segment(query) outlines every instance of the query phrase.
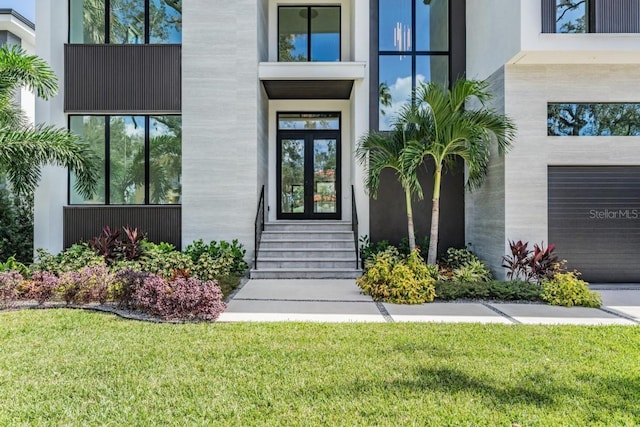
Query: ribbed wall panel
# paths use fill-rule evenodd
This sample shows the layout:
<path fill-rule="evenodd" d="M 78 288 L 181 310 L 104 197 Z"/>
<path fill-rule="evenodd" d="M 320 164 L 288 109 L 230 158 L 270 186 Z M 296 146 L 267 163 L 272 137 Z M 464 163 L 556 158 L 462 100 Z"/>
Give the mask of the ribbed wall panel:
<path fill-rule="evenodd" d="M 100 234 L 104 226 L 109 226 L 113 229 L 124 226 L 137 227 L 146 233 L 148 240 L 158 243 L 163 242 L 172 243 L 177 249 L 181 248 L 181 237 L 182 233 L 181 220 L 181 206 L 65 206 L 64 211 L 64 247 L 66 248 L 77 242 L 86 241 Z"/>
<path fill-rule="evenodd" d="M 636 0 L 598 0 L 595 2 L 596 10 L 596 32 L 601 33 L 636 33 L 640 32 L 640 1 Z"/>
<path fill-rule="evenodd" d="M 581 272 L 584 279 L 591 282 L 640 282 L 640 264 L 638 260 L 640 249 L 640 166 L 587 166 L 565 167 L 548 167 L 548 230 L 549 242 L 556 244 L 557 252 L 561 258 L 568 261 L 567 267 Z"/>
<path fill-rule="evenodd" d="M 542 33 L 556 33 L 556 0 L 542 0 Z"/>
<path fill-rule="evenodd" d="M 181 45 L 82 45 L 70 44 L 65 46 L 65 113 L 89 113 L 93 112 L 108 113 L 181 113 Z"/>

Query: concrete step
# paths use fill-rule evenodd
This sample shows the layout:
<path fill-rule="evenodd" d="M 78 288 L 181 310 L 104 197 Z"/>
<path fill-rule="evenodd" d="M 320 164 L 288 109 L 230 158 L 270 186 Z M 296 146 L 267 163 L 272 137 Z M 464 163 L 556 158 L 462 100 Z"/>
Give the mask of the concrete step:
<path fill-rule="evenodd" d="M 301 259 L 326 258 L 326 257 L 343 259 L 348 258 L 355 257 L 355 249 L 352 244 L 350 248 L 300 248 L 282 247 L 267 249 L 261 247 L 258 254 L 258 258 Z"/>
<path fill-rule="evenodd" d="M 363 274 L 361 270 L 353 269 L 338 269 L 340 268 L 330 269 L 290 268 L 285 270 L 281 269 L 262 269 L 252 269 L 250 272 L 251 279 L 354 279 L 359 277 Z"/>
<path fill-rule="evenodd" d="M 265 223 L 264 231 L 298 231 L 321 230 L 345 231 L 352 232 L 352 223 L 343 221 L 280 221 Z"/>
<path fill-rule="evenodd" d="M 298 230 L 276 231 L 264 231 L 262 234 L 262 240 L 275 240 L 298 239 L 305 239 L 309 240 L 318 239 L 349 239 L 353 240 L 353 233 L 350 231 L 337 231 L 329 229 L 325 230 Z"/>
<path fill-rule="evenodd" d="M 313 259 L 279 258 L 257 258 L 258 268 L 273 269 L 296 269 L 300 268 L 315 269 L 328 269 L 343 268 L 347 269 L 356 267 L 356 261 L 355 256 L 352 258 L 317 258 Z"/>
<path fill-rule="evenodd" d="M 353 238 L 349 239 L 269 239 L 265 239 L 264 236 L 260 243 L 259 248 L 261 250 L 276 249 L 281 249 L 285 248 L 290 249 L 302 249 L 306 248 L 323 249 L 328 249 L 332 248 L 339 249 L 349 249 L 355 251 L 354 242 Z"/>

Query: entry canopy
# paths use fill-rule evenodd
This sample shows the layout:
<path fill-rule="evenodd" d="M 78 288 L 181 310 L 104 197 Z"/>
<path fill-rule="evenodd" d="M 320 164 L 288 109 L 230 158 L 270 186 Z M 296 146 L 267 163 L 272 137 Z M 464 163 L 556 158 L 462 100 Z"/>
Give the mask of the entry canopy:
<path fill-rule="evenodd" d="M 292 63 L 278 62 L 268 62 L 259 64 L 259 78 L 262 82 L 269 99 L 350 99 L 354 81 L 364 79 L 366 67 L 365 63 L 355 62 L 324 63 L 320 62 Z"/>

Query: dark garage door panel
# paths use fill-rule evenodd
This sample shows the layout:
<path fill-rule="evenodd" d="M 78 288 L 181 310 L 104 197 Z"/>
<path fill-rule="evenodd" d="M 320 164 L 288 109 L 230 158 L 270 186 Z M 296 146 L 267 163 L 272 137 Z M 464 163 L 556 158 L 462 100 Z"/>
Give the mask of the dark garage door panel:
<path fill-rule="evenodd" d="M 580 271 L 584 279 L 591 282 L 640 282 L 640 166 L 549 166 L 548 171 L 548 208 L 549 240 L 557 246 L 557 251 L 560 257 L 566 259 L 568 268 Z"/>

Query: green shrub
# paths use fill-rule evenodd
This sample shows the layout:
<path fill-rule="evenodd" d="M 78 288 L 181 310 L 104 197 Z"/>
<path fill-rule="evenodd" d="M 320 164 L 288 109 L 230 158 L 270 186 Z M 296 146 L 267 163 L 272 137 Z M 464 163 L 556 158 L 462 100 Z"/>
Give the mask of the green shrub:
<path fill-rule="evenodd" d="M 243 275 L 248 268 L 248 266 L 244 258 L 246 254 L 246 249 L 235 239 L 230 243 L 226 241 L 219 242 L 213 241 L 206 245 L 203 240 L 200 239 L 189 244 L 184 250 L 184 253 L 190 256 L 193 263 L 197 265 L 200 261 L 202 256 L 206 253 L 210 258 L 205 257 L 201 260 L 209 265 L 209 267 L 201 267 L 201 274 L 210 275 L 212 271 L 217 270 L 216 275 L 233 274 Z M 216 261 L 215 266 L 209 264 L 211 259 Z"/>
<path fill-rule="evenodd" d="M 59 275 L 66 272 L 78 271 L 87 266 L 95 266 L 106 265 L 103 257 L 95 254 L 91 248 L 85 243 L 75 244 L 57 255 L 53 255 L 43 249 L 37 249 L 37 261 L 31 266 L 32 270 L 42 272 L 47 271 Z"/>
<path fill-rule="evenodd" d="M 188 254 L 177 251 L 166 252 L 163 248 L 157 248 L 145 252 L 141 260 L 141 266 L 143 271 L 155 274 L 167 279 L 169 279 L 178 275 L 187 276 L 193 273 L 195 266 L 191 258 Z"/>
<path fill-rule="evenodd" d="M 435 289 L 438 299 L 446 300 L 465 299 L 491 299 L 507 301 L 535 301 L 540 300 L 540 286 L 536 284 L 524 281 L 499 281 L 477 282 L 473 283 L 469 282 L 457 282 L 448 280 L 436 282 Z"/>
<path fill-rule="evenodd" d="M 378 254 L 387 250 L 390 246 L 389 242 L 386 240 L 379 241 L 374 243 L 370 241 L 369 237 L 365 235 L 359 238 L 359 251 L 362 266 L 366 268 L 367 261 L 373 261 L 374 257 Z"/>
<path fill-rule="evenodd" d="M 0 172 L 0 260 L 5 260 L 13 255 L 17 261 L 30 264 L 33 260 L 33 194 L 31 193 L 24 196 L 18 196 L 13 194 L 8 190 L 5 178 Z"/>
<path fill-rule="evenodd" d="M 477 259 L 466 262 L 452 270 L 452 280 L 458 282 L 476 283 L 481 282 L 486 282 L 491 280 L 492 276 L 490 271 L 482 261 Z"/>
<path fill-rule="evenodd" d="M 15 256 L 10 256 L 4 263 L 0 262 L 0 272 L 6 272 L 15 271 L 19 273 L 23 276 L 28 276 L 29 270 L 26 265 L 20 262 L 16 261 Z"/>
<path fill-rule="evenodd" d="M 479 258 L 472 252 L 467 249 L 448 248 L 445 255 L 444 261 L 448 267 L 452 270 L 471 264 L 473 262 L 480 262 Z"/>
<path fill-rule="evenodd" d="M 375 256 L 372 262 L 368 262 L 368 267 L 363 276 L 356 281 L 358 285 L 365 293 L 370 295 L 377 301 L 405 304 L 419 304 L 432 301 L 435 297 L 434 280 L 431 276 L 432 272 L 428 269 L 420 255 L 418 250 L 413 251 L 406 259 L 399 258 L 397 248 L 391 247 L 385 251 Z"/>
<path fill-rule="evenodd" d="M 596 308 L 602 306 L 602 300 L 600 294 L 594 291 L 590 291 L 586 282 L 578 278 L 578 272 L 566 272 L 564 273 L 557 273 L 551 278 L 542 281 L 542 299 L 551 305 L 557 305 L 570 307 L 573 306 L 580 306 Z"/>

